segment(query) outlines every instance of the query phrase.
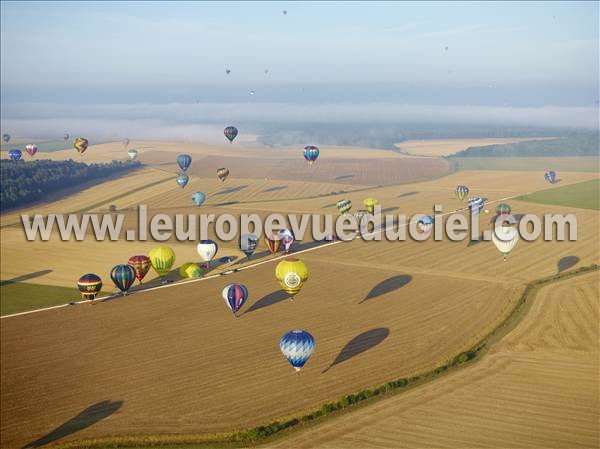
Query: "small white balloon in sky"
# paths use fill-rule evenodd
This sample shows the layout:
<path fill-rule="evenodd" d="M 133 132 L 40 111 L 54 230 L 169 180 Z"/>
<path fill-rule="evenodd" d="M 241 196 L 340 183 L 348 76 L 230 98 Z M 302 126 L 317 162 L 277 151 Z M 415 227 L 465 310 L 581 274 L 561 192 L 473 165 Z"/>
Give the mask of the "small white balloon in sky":
<path fill-rule="evenodd" d="M 255 91 L 251 90 L 253 91 L 250 91 L 249 94 L 253 96 L 254 94 L 255 96 Z"/>

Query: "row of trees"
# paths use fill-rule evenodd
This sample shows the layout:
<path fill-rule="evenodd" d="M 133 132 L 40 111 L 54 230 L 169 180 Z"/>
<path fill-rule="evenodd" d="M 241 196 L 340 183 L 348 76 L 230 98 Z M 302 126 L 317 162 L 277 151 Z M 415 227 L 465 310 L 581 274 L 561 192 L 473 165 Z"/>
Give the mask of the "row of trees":
<path fill-rule="evenodd" d="M 33 202 L 43 200 L 50 194 L 65 188 L 80 185 L 93 180 L 98 180 L 114 174 L 127 172 L 137 168 L 141 165 L 138 161 L 114 161 L 102 164 L 97 163 L 87 164 L 71 160 L 63 161 L 44 160 L 20 161 L 2 160 L 0 164 L 0 208 L 3 210 L 11 208 L 20 207 Z"/>

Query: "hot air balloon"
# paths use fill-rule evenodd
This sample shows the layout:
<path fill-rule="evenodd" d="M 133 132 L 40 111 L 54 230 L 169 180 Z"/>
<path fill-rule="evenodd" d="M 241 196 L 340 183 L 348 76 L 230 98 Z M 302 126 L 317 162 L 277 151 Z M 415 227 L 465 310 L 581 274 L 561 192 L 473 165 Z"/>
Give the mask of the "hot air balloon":
<path fill-rule="evenodd" d="M 179 275 L 184 278 L 198 278 L 202 276 L 202 271 L 200 267 L 195 263 L 188 262 L 183 264 L 179 269 Z"/>
<path fill-rule="evenodd" d="M 151 261 L 147 256 L 143 255 L 136 255 L 129 258 L 128 263 L 134 269 L 135 275 L 141 285 L 143 279 L 149 270 L 151 266 Z"/>
<path fill-rule="evenodd" d="M 496 213 L 498 216 L 501 215 L 510 215 L 512 210 L 511 206 L 505 203 L 501 203 L 496 206 Z"/>
<path fill-rule="evenodd" d="M 433 222 L 434 220 L 432 216 L 428 215 L 427 215 L 423 217 L 418 221 L 417 226 L 418 232 L 422 234 L 426 234 L 430 233 L 433 226 Z"/>
<path fill-rule="evenodd" d="M 32 157 L 37 153 L 38 149 L 37 145 L 33 144 L 29 144 L 25 146 L 25 151 Z"/>
<path fill-rule="evenodd" d="M 66 141 L 68 141 L 68 140 L 70 136 L 68 133 L 66 133 L 63 135 L 63 139 Z"/>
<path fill-rule="evenodd" d="M 363 200 L 363 205 L 367 211 L 371 214 L 374 214 L 375 206 L 379 204 L 378 200 L 374 198 L 370 197 Z"/>
<path fill-rule="evenodd" d="M 254 96 L 255 95 L 255 91 L 253 90 L 252 89 L 249 93 L 249 95 Z"/>
<path fill-rule="evenodd" d="M 135 149 L 130 149 L 127 154 L 131 161 L 136 159 L 138 155 L 138 151 Z"/>
<path fill-rule="evenodd" d="M 497 226 L 492 234 L 492 240 L 498 250 L 502 253 L 505 262 L 510 251 L 516 246 L 519 238 L 518 232 L 514 229 L 509 226 Z"/>
<path fill-rule="evenodd" d="M 252 255 L 256 248 L 258 244 L 258 237 L 253 234 L 242 234 L 240 237 L 240 249 L 248 258 Z"/>
<path fill-rule="evenodd" d="M 309 276 L 309 270 L 305 263 L 296 258 L 287 258 L 278 263 L 275 272 L 276 277 L 282 289 L 293 299 L 296 294 L 300 291 Z"/>
<path fill-rule="evenodd" d="M 175 252 L 169 247 L 163 246 L 159 246 L 152 249 L 149 254 L 151 265 L 158 275 L 163 279 L 162 283 L 166 283 L 166 277 L 172 268 L 175 261 Z"/>
<path fill-rule="evenodd" d="M 468 187 L 463 185 L 460 185 L 456 187 L 455 192 L 456 197 L 461 201 L 465 201 L 464 200 L 467 196 L 469 192 L 469 188 Z"/>
<path fill-rule="evenodd" d="M 218 246 L 216 242 L 212 240 L 200 240 L 197 246 L 197 251 L 199 255 L 203 262 L 205 262 L 207 268 L 209 267 L 209 263 L 215 256 L 218 250 Z"/>
<path fill-rule="evenodd" d="M 279 239 L 274 236 L 269 236 L 265 235 L 264 240 L 265 243 L 267 247 L 272 254 L 275 254 L 279 249 L 280 248 L 282 243 L 280 239 Z"/>
<path fill-rule="evenodd" d="M 244 305 L 248 298 L 249 294 L 248 290 L 246 286 L 242 284 L 233 283 L 233 284 L 226 285 L 222 291 L 222 296 L 225 302 L 232 312 L 235 315 L 241 308 Z"/>
<path fill-rule="evenodd" d="M 229 175 L 229 169 L 225 168 L 220 168 L 218 169 L 217 170 L 217 175 L 220 181 L 225 182 L 227 178 Z"/>
<path fill-rule="evenodd" d="M 198 206 L 201 206 L 205 201 L 206 196 L 205 195 L 203 192 L 196 192 L 192 195 L 192 199 L 194 203 Z"/>
<path fill-rule="evenodd" d="M 336 204 L 336 206 L 338 210 L 341 214 L 344 214 L 350 211 L 352 207 L 352 203 L 350 200 L 346 199 L 340 199 Z"/>
<path fill-rule="evenodd" d="M 287 10 L 283 10 L 283 14 L 286 15 L 287 15 Z"/>
<path fill-rule="evenodd" d="M 286 254 L 288 254 L 291 247 L 295 240 L 295 237 L 293 231 L 289 229 L 285 229 L 279 232 L 279 236 L 281 243 L 283 246 Z"/>
<path fill-rule="evenodd" d="M 187 185 L 189 181 L 189 177 L 188 175 L 184 173 L 181 173 L 177 176 L 176 180 L 177 184 L 182 188 L 183 188 Z"/>
<path fill-rule="evenodd" d="M 75 149 L 82 155 L 87 149 L 89 144 L 88 140 L 82 137 L 76 137 L 73 144 Z"/>
<path fill-rule="evenodd" d="M 116 266 L 110 271 L 110 276 L 112 280 L 115 285 L 122 293 L 122 294 L 126 294 L 127 291 L 135 281 L 136 276 L 134 268 L 127 264 L 121 264 Z"/>
<path fill-rule="evenodd" d="M 552 184 L 554 184 L 556 181 L 556 172 L 554 171 L 546 171 L 544 175 L 544 179 L 548 182 Z"/>
<path fill-rule="evenodd" d="M 184 172 L 188 169 L 191 164 L 192 160 L 192 157 L 188 154 L 181 154 L 177 156 L 177 163 L 182 171 Z"/>
<path fill-rule="evenodd" d="M 304 148 L 304 158 L 308 161 L 309 165 L 311 165 L 312 166 L 319 156 L 320 152 L 319 148 L 315 146 L 307 146 L 305 147 Z"/>
<path fill-rule="evenodd" d="M 231 72 L 231 70 L 230 69 L 226 69 L 225 71 L 228 76 Z"/>
<path fill-rule="evenodd" d="M 9 134 L 4 134 L 3 133 L 2 138 L 5 143 L 8 143 L 10 141 L 11 137 Z"/>
<path fill-rule="evenodd" d="M 11 149 L 8 153 L 10 159 L 14 161 L 18 161 L 21 159 L 22 155 L 22 154 L 21 150 L 17 149 Z"/>
<path fill-rule="evenodd" d="M 101 290 L 102 286 L 102 282 L 100 277 L 95 274 L 90 273 L 84 275 L 80 277 L 77 283 L 79 290 L 84 300 L 93 300 L 98 294 Z"/>
<path fill-rule="evenodd" d="M 129 145 L 130 141 L 130 139 L 128 138 L 124 138 L 122 142 L 125 148 Z"/>
<path fill-rule="evenodd" d="M 229 126 L 224 129 L 224 134 L 231 144 L 238 134 L 238 131 L 236 127 L 232 126 Z"/>
<path fill-rule="evenodd" d="M 480 212 L 483 208 L 485 204 L 485 200 L 483 198 L 479 197 L 475 197 L 468 199 L 467 205 L 472 214 L 476 215 L 480 213 Z"/>
<path fill-rule="evenodd" d="M 280 349 L 283 355 L 297 372 L 304 366 L 314 351 L 315 347 L 315 341 L 313 336 L 305 330 L 291 330 L 282 336 L 280 340 Z"/>

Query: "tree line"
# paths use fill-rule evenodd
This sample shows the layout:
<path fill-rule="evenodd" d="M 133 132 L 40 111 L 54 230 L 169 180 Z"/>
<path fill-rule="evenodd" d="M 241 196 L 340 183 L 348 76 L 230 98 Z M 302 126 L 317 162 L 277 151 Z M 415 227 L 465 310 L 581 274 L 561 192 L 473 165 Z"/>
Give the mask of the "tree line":
<path fill-rule="evenodd" d="M 0 209 L 5 210 L 11 208 L 20 207 L 33 202 L 43 200 L 50 194 L 65 188 L 80 185 L 93 180 L 98 180 L 119 173 L 124 173 L 141 167 L 140 161 L 113 161 L 109 163 L 97 163 L 87 164 L 71 160 L 61 161 L 46 160 L 20 161 L 3 160 L 0 164 Z"/>

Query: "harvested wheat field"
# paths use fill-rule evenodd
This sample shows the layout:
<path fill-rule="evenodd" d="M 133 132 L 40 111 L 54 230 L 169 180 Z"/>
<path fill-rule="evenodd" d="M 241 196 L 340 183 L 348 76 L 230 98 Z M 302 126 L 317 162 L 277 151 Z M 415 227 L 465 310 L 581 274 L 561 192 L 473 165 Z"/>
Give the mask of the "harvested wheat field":
<path fill-rule="evenodd" d="M 314 428 L 294 435 L 293 446 L 297 448 L 453 448 L 476 447 L 500 448 L 511 447 L 536 448 L 597 448 L 599 444 L 599 354 L 598 350 L 599 326 L 599 278 L 596 272 L 545 287 L 539 291 L 528 314 L 516 328 L 486 354 L 483 360 L 472 366 L 400 395 L 373 404 L 347 415 L 334 418 Z M 283 440 L 267 447 L 289 447 L 290 441 Z"/>
<path fill-rule="evenodd" d="M 411 155 L 435 157 L 448 156 L 471 147 L 479 147 L 483 146 L 507 144 L 527 141 L 555 139 L 551 137 L 534 137 L 530 138 L 485 138 L 463 139 L 434 139 L 412 140 L 404 141 L 395 145 L 401 152 Z"/>

